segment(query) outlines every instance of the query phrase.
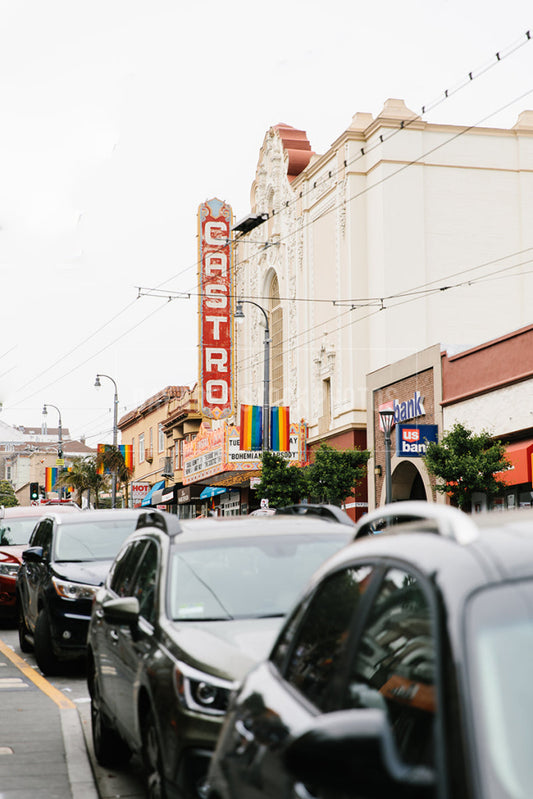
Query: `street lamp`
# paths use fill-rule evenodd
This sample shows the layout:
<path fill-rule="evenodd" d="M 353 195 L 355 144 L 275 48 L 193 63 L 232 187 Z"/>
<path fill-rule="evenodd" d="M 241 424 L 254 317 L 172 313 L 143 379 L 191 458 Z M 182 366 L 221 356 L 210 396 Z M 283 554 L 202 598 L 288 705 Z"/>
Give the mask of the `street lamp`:
<path fill-rule="evenodd" d="M 42 413 L 46 417 L 48 413 L 47 406 L 53 407 L 58 413 L 58 461 L 63 461 L 63 449 L 62 430 L 62 426 L 61 413 L 58 407 L 50 403 L 44 403 Z M 60 487 L 60 498 L 62 498 L 64 488 Z M 61 462 L 61 467 L 65 466 Z"/>
<path fill-rule="evenodd" d="M 265 322 L 264 345 L 264 381 L 263 404 L 263 436 L 262 447 L 263 451 L 270 449 L 269 438 L 270 414 L 269 388 L 270 356 L 270 345 L 271 341 L 270 336 L 268 316 L 264 308 L 260 305 L 252 301 L 246 300 L 237 300 L 234 316 L 235 320 L 241 320 L 245 317 L 242 307 L 243 303 L 251 304 L 258 308 L 264 315 Z"/>
<path fill-rule="evenodd" d="M 113 425 L 113 445 L 116 451 L 117 446 L 118 428 L 117 424 L 118 420 L 118 391 L 116 382 L 113 378 L 105 374 L 97 374 L 94 386 L 98 389 L 101 388 L 100 378 L 104 377 L 110 380 L 114 386 L 114 402 Z M 112 508 L 116 508 L 116 489 L 117 473 L 115 469 L 112 474 Z"/>
<path fill-rule="evenodd" d="M 391 465 L 391 431 L 394 424 L 394 419 L 395 413 L 393 409 L 389 408 L 385 408 L 379 411 L 381 423 L 385 436 L 385 454 L 386 492 L 385 501 L 388 505 L 392 500 L 392 488 Z"/>

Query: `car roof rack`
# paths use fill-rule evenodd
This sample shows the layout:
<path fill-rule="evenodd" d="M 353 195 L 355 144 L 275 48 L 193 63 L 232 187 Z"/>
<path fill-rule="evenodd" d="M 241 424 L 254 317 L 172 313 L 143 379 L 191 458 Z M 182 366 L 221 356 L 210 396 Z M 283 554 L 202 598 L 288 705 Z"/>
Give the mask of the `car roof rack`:
<path fill-rule="evenodd" d="M 139 514 L 136 526 L 136 530 L 144 528 L 154 527 L 166 533 L 170 536 L 174 536 L 184 531 L 178 519 L 174 514 L 151 509 Z"/>
<path fill-rule="evenodd" d="M 452 506 L 426 502 L 421 500 L 412 500 L 387 504 L 367 513 L 359 520 L 354 538 L 358 539 L 371 535 L 379 534 L 385 531 L 400 532 L 397 527 L 417 523 L 411 527 L 411 531 L 433 532 L 462 544 L 470 543 L 480 536 L 478 528 L 470 516 L 464 512 Z M 430 525 L 420 525 L 425 522 L 430 522 Z"/>
<path fill-rule="evenodd" d="M 302 503 L 287 506 L 275 509 L 275 515 L 313 515 L 329 521 L 335 521 L 350 526 L 355 527 L 355 522 L 349 517 L 347 513 L 337 506 L 329 504 L 316 504 Z"/>

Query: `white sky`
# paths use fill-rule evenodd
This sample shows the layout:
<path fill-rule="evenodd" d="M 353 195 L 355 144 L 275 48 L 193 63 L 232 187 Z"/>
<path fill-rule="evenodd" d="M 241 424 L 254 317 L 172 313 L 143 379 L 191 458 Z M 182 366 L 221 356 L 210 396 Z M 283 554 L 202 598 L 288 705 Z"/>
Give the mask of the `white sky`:
<path fill-rule="evenodd" d="M 40 425 L 43 402 L 56 404 L 72 437 L 87 436 L 88 445 L 111 440 L 113 384 L 103 379 L 100 392 L 93 388 L 96 372 L 110 375 L 118 385 L 120 416 L 168 385 L 193 385 L 197 379 L 197 298 L 171 301 L 137 296 L 137 286 L 193 291 L 196 277 L 198 204 L 216 196 L 232 205 L 236 221 L 248 213 L 250 190 L 265 132 L 280 121 L 306 131 L 314 151 L 322 154 L 349 125 L 355 111 L 379 113 L 388 97 L 402 98 L 417 113 L 496 59 L 533 32 L 532 0 L 509 0 L 504 4 L 475 0 L 385 0 L 373 3 L 356 0 L 227 0 L 0 0 L 0 271 L 1 277 L 0 420 L 10 425 Z M 511 127 L 522 109 L 533 108 L 533 39 L 423 117 L 429 121 Z M 48 426 L 57 426 L 57 412 L 49 410 Z"/>

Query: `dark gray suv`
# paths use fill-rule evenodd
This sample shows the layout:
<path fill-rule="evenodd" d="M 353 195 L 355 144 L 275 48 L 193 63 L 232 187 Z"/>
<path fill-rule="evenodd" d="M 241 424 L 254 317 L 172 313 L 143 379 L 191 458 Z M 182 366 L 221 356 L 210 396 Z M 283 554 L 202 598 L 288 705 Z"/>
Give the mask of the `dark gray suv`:
<path fill-rule="evenodd" d="M 102 766 L 115 767 L 125 763 L 133 751 L 144 759 L 149 797 L 203 797 L 205 775 L 231 693 L 253 665 L 267 654 L 283 620 L 314 570 L 353 537 L 353 526 L 309 516 L 235 517 L 183 520 L 156 510 L 140 518 L 138 530 L 125 542 L 112 567 L 104 586 L 96 594 L 88 637 L 88 681 L 91 698 L 93 744 L 96 757 Z"/>

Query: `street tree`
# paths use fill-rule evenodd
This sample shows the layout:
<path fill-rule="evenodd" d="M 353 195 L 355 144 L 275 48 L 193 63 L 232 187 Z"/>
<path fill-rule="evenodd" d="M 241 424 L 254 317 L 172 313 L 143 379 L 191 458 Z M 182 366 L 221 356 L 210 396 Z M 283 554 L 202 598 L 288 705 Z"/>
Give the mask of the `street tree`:
<path fill-rule="evenodd" d="M 325 503 L 340 506 L 349 497 L 354 495 L 355 487 L 367 475 L 367 463 L 371 453 L 367 450 L 350 449 L 344 450 L 338 450 L 328 445 L 323 443 L 314 452 L 313 462 L 303 470 L 307 495 L 311 502 Z"/>
<path fill-rule="evenodd" d="M 302 471 L 299 467 L 288 466 L 285 458 L 275 452 L 264 451 L 261 458 L 262 462 L 261 480 L 256 489 L 258 495 L 262 498 L 268 500 L 269 507 L 275 508 L 297 503 L 305 496 L 305 486 Z"/>
<path fill-rule="evenodd" d="M 56 486 L 63 487 L 72 487 L 76 492 L 76 501 L 81 507 L 82 501 L 83 493 L 87 491 L 87 499 L 89 506 L 92 492 L 95 498 L 95 508 L 99 507 L 99 494 L 108 488 L 108 478 L 103 474 L 99 473 L 96 456 L 91 455 L 89 456 L 73 458 L 71 466 L 69 470 L 65 470 L 59 473 L 56 482 Z"/>
<path fill-rule="evenodd" d="M 122 453 L 119 448 L 112 445 L 107 445 L 105 449 L 97 454 L 97 465 L 101 471 L 102 467 L 105 472 L 116 475 L 119 486 L 124 485 L 125 489 L 125 503 L 127 508 L 129 503 L 128 490 L 128 485 L 131 479 L 133 473 L 133 469 L 127 466 Z"/>
<path fill-rule="evenodd" d="M 16 496 L 12 484 L 7 480 L 0 480 L 0 505 L 7 507 L 12 507 L 20 505 Z"/>
<path fill-rule="evenodd" d="M 502 493 L 506 483 L 496 474 L 512 467 L 505 455 L 505 445 L 499 440 L 494 438 L 486 431 L 476 434 L 457 422 L 442 438 L 440 442 L 429 442 L 423 459 L 429 473 L 437 478 L 436 490 L 449 496 L 453 505 L 467 512 L 471 510 L 473 494 L 478 492 L 485 494 L 489 503 L 496 496 Z"/>

